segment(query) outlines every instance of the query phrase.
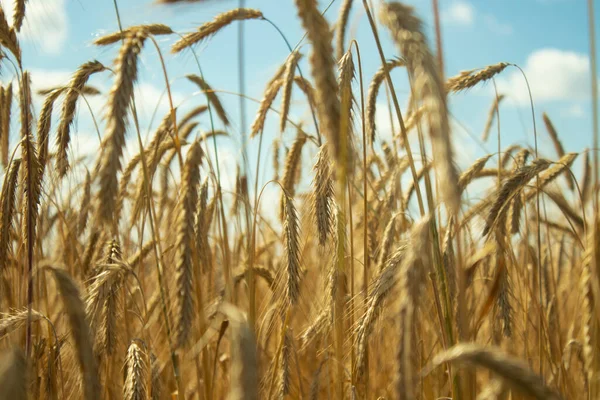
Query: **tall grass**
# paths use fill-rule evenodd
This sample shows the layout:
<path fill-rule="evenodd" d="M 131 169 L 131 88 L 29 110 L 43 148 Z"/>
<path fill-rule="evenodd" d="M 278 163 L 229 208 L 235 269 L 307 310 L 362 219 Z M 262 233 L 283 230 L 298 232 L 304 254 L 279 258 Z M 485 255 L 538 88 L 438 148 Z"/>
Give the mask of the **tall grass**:
<path fill-rule="evenodd" d="M 202 91 L 186 113 L 172 105 L 147 144 L 142 143 L 135 91 L 141 55 L 158 35 L 172 44 L 172 53 L 191 53 L 201 63 L 195 48 L 239 21 L 277 25 L 260 11 L 241 7 L 216 16 L 191 32 L 177 32 L 161 23 L 130 26 L 95 40 L 93 45 L 114 47 L 118 55 L 112 64 L 91 60 L 76 68 L 69 82 L 43 92 L 45 99 L 37 115 L 33 106 L 29 73 L 23 66 L 32 55 L 21 53 L 19 30 L 27 13 L 26 1 L 16 1 L 14 22 L 0 9 L 0 42 L 4 75 L 16 74 L 0 89 L 0 151 L 4 172 L 0 202 L 0 391 L 15 398 L 86 399 L 241 399 L 304 398 L 369 399 L 598 398 L 600 394 L 600 308 L 594 306 L 600 295 L 596 149 L 567 153 L 549 114 L 542 117 L 555 151 L 545 155 L 534 146 L 507 143 L 496 153 L 484 155 L 459 172 L 448 112 L 455 93 L 484 84 L 515 65 L 502 61 L 443 78 L 440 35 L 434 52 L 414 8 L 392 1 L 373 11 L 367 2 L 342 1 L 336 26 L 329 23 L 315 0 L 294 1 L 308 44 L 291 49 L 265 88 L 246 139 L 257 142 L 257 165 L 239 165 L 234 193 L 229 193 L 221 174 L 217 138 L 228 140 L 234 124 L 211 79 L 192 67 L 185 79 L 190 91 Z M 106 74 L 112 80 L 97 157 L 92 163 L 69 155 L 79 106 L 98 91 L 87 83 L 93 74 Z M 348 25 L 352 8 L 364 7 L 374 40 L 361 43 L 349 37 Z M 386 92 L 395 131 L 387 138 L 376 121 L 379 93 Z M 370 81 L 363 74 L 360 46 L 377 46 L 379 68 Z M 494 99 L 482 132 L 485 142 L 500 124 L 503 93 Z M 258 185 L 263 160 L 263 142 L 272 138 L 274 180 Z M 394 84 L 390 70 L 407 74 L 409 88 Z M 137 137 L 138 153 L 126 158 L 126 139 Z M 410 93 L 406 110 L 400 106 L 399 93 Z M 581 154 L 584 169 L 574 172 L 571 167 Z M 310 110 L 313 119 L 303 124 L 301 110 Z M 394 41 L 389 49 L 381 45 L 384 34 Z M 311 74 L 301 73 L 305 55 Z M 470 190 L 481 195 L 476 202 L 469 195 Z M 278 120 L 274 133 L 267 121 Z"/>

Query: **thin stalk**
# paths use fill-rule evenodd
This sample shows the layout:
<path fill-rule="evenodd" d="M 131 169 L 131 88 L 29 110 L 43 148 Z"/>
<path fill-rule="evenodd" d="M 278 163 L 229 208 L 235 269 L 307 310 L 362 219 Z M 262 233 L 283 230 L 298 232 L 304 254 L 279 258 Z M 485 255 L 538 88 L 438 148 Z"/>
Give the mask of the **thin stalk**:
<path fill-rule="evenodd" d="M 361 109 L 361 122 L 363 154 L 363 289 L 364 303 L 367 304 L 368 298 L 368 292 L 369 280 L 368 273 L 370 266 L 370 260 L 368 248 L 368 211 L 367 154 L 366 125 L 365 116 L 364 93 L 362 65 L 359 46 L 357 41 L 353 39 L 350 44 L 355 46 L 358 62 Z M 365 397 L 369 398 L 368 349 L 368 343 L 365 352 Z"/>
<path fill-rule="evenodd" d="M 538 299 L 539 307 L 538 312 L 539 316 L 538 321 L 538 329 L 539 373 L 543 380 L 543 348 L 544 336 L 543 332 L 544 320 L 543 322 L 544 314 L 541 305 L 543 304 L 542 281 L 543 278 L 541 266 L 541 234 L 540 211 L 540 197 L 539 174 L 536 174 L 536 241 L 538 257 L 537 256 L 538 288 Z M 532 116 L 534 135 L 534 146 L 535 158 L 538 159 L 538 146 L 535 113 L 533 99 L 529 83 L 525 73 L 517 64 L 512 64 L 519 69 L 525 80 L 529 95 Z"/>

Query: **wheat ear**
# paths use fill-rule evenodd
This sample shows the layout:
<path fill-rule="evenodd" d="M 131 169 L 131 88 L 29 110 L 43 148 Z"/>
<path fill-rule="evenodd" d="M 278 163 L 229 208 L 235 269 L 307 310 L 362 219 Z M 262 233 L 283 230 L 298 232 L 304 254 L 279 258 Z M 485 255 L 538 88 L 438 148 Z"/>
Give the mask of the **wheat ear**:
<path fill-rule="evenodd" d="M 133 98 L 134 84 L 137 79 L 137 61 L 146 37 L 145 31 L 137 31 L 125 39 L 116 61 L 116 72 L 115 80 L 109 95 L 107 119 L 107 127 L 102 146 L 103 150 L 99 165 L 100 196 L 97 211 L 101 222 L 112 224 L 118 195 L 118 180 L 117 175 L 121 168 L 121 157 L 125 144 L 125 136 L 128 110 Z"/>
<path fill-rule="evenodd" d="M 187 34 L 172 46 L 172 52 L 177 53 L 185 49 L 198 43 L 203 40 L 212 36 L 225 27 L 235 21 L 249 20 L 254 19 L 262 19 L 264 18 L 262 14 L 259 10 L 244 8 L 238 8 L 220 14 L 215 17 L 213 21 L 208 22 L 200 26 L 197 31 Z"/>
<path fill-rule="evenodd" d="M 182 181 L 181 198 L 176 222 L 177 236 L 176 276 L 177 288 L 177 314 L 178 318 L 176 343 L 178 347 L 184 346 L 189 336 L 193 318 L 193 295 L 192 291 L 193 263 L 192 257 L 194 242 L 194 212 L 198 199 L 198 189 L 200 178 L 200 173 L 199 169 L 203 154 L 198 142 L 194 142 L 189 149 L 184 166 Z"/>

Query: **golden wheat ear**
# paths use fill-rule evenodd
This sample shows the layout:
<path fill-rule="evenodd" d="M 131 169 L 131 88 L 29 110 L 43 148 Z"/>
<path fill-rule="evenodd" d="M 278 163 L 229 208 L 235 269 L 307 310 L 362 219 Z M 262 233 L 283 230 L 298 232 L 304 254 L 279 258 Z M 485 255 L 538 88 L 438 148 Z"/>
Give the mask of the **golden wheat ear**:
<path fill-rule="evenodd" d="M 192 255 L 195 247 L 194 214 L 198 199 L 198 188 L 200 180 L 200 172 L 199 168 L 203 157 L 203 153 L 198 142 L 194 142 L 189 149 L 185 163 L 182 178 L 181 199 L 177 213 L 176 227 L 177 231 L 177 253 L 176 260 L 177 304 L 177 347 L 183 347 L 188 339 L 194 318 L 193 303 L 193 262 Z"/>
<path fill-rule="evenodd" d="M 177 53 L 202 41 L 214 35 L 222 29 L 235 21 L 239 21 L 264 18 L 262 14 L 259 10 L 244 8 L 238 8 L 220 14 L 215 17 L 214 20 L 200 26 L 197 31 L 187 34 L 178 41 L 172 46 L 172 52 Z"/>
<path fill-rule="evenodd" d="M 99 169 L 98 174 L 100 187 L 97 211 L 99 222 L 112 226 L 118 195 L 118 173 L 121 169 L 121 158 L 125 144 L 125 137 L 128 111 L 133 97 L 134 85 L 138 75 L 137 61 L 147 35 L 142 31 L 137 31 L 125 38 L 116 61 L 116 67 L 115 80 L 109 94 L 107 118 L 107 128 L 102 145 L 103 151 L 99 163 Z"/>
<path fill-rule="evenodd" d="M 133 340 L 130 344 L 127 353 L 125 364 L 126 379 L 123 388 L 123 398 L 126 400 L 138 400 L 147 399 L 148 391 L 147 385 L 148 379 L 148 356 L 145 350 L 145 346 L 140 340 Z"/>
<path fill-rule="evenodd" d="M 60 178 L 65 175 L 69 166 L 67 154 L 68 148 L 70 141 L 70 131 L 75 117 L 76 109 L 76 104 L 90 76 L 106 69 L 104 65 L 98 61 L 94 60 L 81 65 L 72 77 L 68 85 L 65 89 L 66 94 L 61 112 L 60 121 L 57 130 L 57 167 Z"/>

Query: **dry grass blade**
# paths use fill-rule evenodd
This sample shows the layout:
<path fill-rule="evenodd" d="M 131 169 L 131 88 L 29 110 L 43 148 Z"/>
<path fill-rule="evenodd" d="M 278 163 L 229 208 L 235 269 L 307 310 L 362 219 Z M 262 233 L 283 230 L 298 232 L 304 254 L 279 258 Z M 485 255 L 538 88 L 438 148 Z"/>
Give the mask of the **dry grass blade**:
<path fill-rule="evenodd" d="M 199 169 L 203 154 L 198 142 L 194 142 L 189 149 L 184 166 L 182 181 L 181 199 L 176 221 L 177 237 L 176 280 L 177 284 L 177 335 L 176 342 L 178 347 L 183 347 L 187 341 L 191 327 L 194 313 L 192 288 L 193 266 L 192 258 L 194 242 L 194 212 L 198 199 L 198 188 L 200 177 Z"/>
<path fill-rule="evenodd" d="M 457 92 L 471 88 L 482 82 L 484 82 L 492 78 L 503 71 L 510 64 L 503 62 L 491 65 L 484 67 L 486 68 L 464 71 L 463 71 L 456 76 L 448 79 L 446 85 L 448 92 Z"/>
<path fill-rule="evenodd" d="M 141 32 L 136 32 L 126 38 L 121 48 L 116 61 L 116 73 L 115 80 L 109 95 L 107 119 L 107 128 L 102 145 L 103 151 L 99 164 L 100 196 L 98 210 L 99 219 L 103 222 L 111 224 L 116 206 L 118 191 L 118 180 L 117 175 L 121 168 L 121 163 L 120 159 L 124 148 L 128 109 L 133 97 L 134 84 L 137 79 L 137 63 L 146 35 Z"/>
<path fill-rule="evenodd" d="M 541 377 L 531 370 L 527 364 L 503 352 L 499 349 L 489 346 L 484 347 L 479 344 L 459 344 L 437 355 L 433 361 L 432 368 L 436 367 L 449 362 L 456 363 L 464 363 L 485 368 L 498 375 L 510 386 L 519 391 L 534 398 L 541 400 L 557 400 L 562 399 L 562 396 L 554 390 L 545 385 Z"/>
<path fill-rule="evenodd" d="M 144 347 L 143 343 L 133 340 L 129 346 L 125 363 L 126 378 L 123 388 L 123 398 L 126 400 L 147 400 L 148 365 L 147 361 L 148 358 L 143 348 Z"/>
<path fill-rule="evenodd" d="M 12 349 L 4 350 L 2 355 L 0 357 L 0 387 L 2 391 L 1 397 L 4 399 L 19 400 L 28 400 L 28 380 L 27 361 L 22 351 L 16 348 Z"/>
<path fill-rule="evenodd" d="M 229 120 L 225 111 L 219 98 L 206 81 L 202 77 L 195 75 L 187 75 L 188 80 L 196 84 L 206 95 L 208 100 L 214 108 L 215 111 L 225 126 L 229 126 Z"/>
<path fill-rule="evenodd" d="M 101 397 L 101 393 L 98 372 L 95 359 L 93 354 L 92 343 L 93 343 L 85 313 L 84 305 L 78 288 L 70 276 L 63 270 L 51 267 L 46 267 L 53 275 L 61 294 L 66 311 L 68 316 L 71 329 L 71 333 L 74 339 L 77 358 L 83 378 L 84 398 L 87 400 L 99 400 Z"/>
<path fill-rule="evenodd" d="M 457 210 L 460 204 L 460 194 L 458 190 L 458 174 L 453 163 L 453 158 L 450 140 L 450 132 L 444 86 L 439 75 L 439 70 L 429 49 L 422 28 L 422 21 L 415 16 L 412 8 L 398 3 L 387 3 L 381 9 L 381 21 L 391 30 L 393 38 L 407 62 L 407 68 L 411 75 L 412 91 L 426 108 L 429 126 L 429 132 L 433 145 L 433 157 L 440 184 L 440 191 L 448 209 L 453 213 Z"/>
<path fill-rule="evenodd" d="M 219 31 L 233 22 L 238 21 L 264 18 L 262 14 L 259 10 L 244 8 L 238 8 L 220 14 L 215 17 L 213 21 L 208 22 L 200 26 L 197 31 L 187 34 L 172 46 L 172 52 L 177 53 L 215 34 Z"/>
<path fill-rule="evenodd" d="M 86 83 L 91 75 L 105 70 L 104 65 L 98 61 L 94 60 L 81 65 L 72 77 L 68 86 L 65 90 L 66 93 L 61 112 L 60 121 L 57 130 L 57 169 L 61 177 L 65 175 L 69 166 L 67 152 L 70 141 L 70 131 L 76 112 L 76 103 Z"/>
<path fill-rule="evenodd" d="M 145 24 L 133 26 L 126 28 L 121 31 L 105 35 L 98 38 L 93 41 L 93 44 L 100 46 L 104 46 L 112 44 L 122 40 L 124 38 L 138 31 L 143 31 L 150 35 L 166 35 L 174 33 L 172 29 L 168 26 L 163 24 L 157 23 L 152 24 Z"/>

